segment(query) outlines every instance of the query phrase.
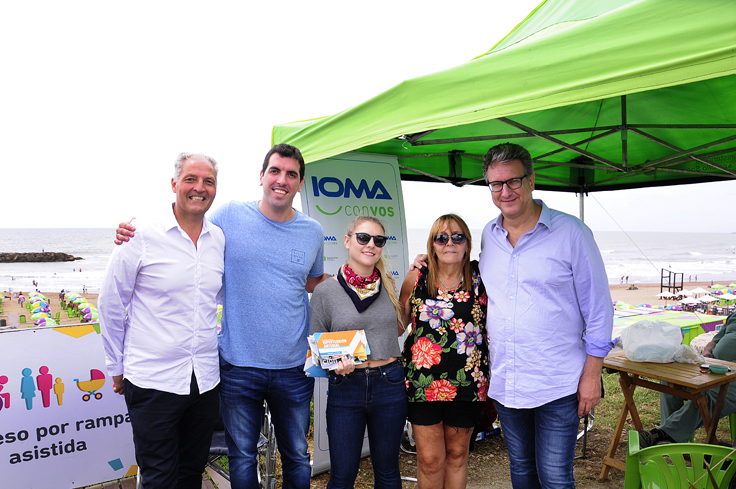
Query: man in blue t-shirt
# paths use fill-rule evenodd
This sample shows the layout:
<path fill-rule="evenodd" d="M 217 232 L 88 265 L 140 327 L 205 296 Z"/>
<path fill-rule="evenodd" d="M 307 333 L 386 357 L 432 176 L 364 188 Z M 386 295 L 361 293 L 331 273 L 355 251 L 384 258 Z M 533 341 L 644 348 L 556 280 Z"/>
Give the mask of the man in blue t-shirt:
<path fill-rule="evenodd" d="M 308 293 L 329 275 L 323 274 L 323 232 L 321 224 L 291 207 L 304 182 L 305 165 L 300 151 L 292 145 L 278 144 L 266 154 L 260 176 L 263 195 L 259 202 L 230 202 L 213 213 L 209 220 L 222 229 L 226 238 L 222 330 L 219 337 L 222 415 L 226 430 L 231 484 L 234 489 L 258 487 L 256 471 L 257 447 L 262 420 L 263 400 L 268 401 L 281 455 L 285 488 L 309 488 L 311 472 L 307 443 L 314 379 L 304 376 L 303 367 L 308 327 Z M 120 224 L 118 239 L 127 241 L 134 227 Z"/>

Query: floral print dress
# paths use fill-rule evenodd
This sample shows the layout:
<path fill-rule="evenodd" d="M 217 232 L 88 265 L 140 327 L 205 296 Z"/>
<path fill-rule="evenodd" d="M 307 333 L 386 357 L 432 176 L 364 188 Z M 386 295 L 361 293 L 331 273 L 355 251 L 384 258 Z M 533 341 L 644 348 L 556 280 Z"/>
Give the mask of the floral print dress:
<path fill-rule="evenodd" d="M 472 277 L 471 291 L 457 290 L 444 291 L 440 289 L 436 297 L 430 297 L 427 285 L 427 268 L 421 269 L 410 300 L 411 308 L 412 331 L 404 344 L 403 361 L 409 402 L 446 401 L 486 401 L 488 389 L 488 352 L 486 324 L 487 296 L 479 274 L 477 260 L 471 263 Z"/>

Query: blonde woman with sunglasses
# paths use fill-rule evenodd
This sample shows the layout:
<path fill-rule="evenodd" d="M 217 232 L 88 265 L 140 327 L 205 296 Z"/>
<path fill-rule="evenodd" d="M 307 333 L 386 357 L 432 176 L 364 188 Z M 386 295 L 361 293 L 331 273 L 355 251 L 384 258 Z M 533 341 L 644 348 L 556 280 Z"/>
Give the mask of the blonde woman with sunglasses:
<path fill-rule="evenodd" d="M 326 413 L 331 465 L 328 489 L 353 488 L 358 471 L 364 435 L 367 426 L 376 489 L 400 489 L 399 448 L 407 413 L 406 391 L 403 370 L 398 360 L 401 352 L 397 341 L 401 310 L 394 282 L 387 270 L 381 254 L 387 241 L 384 228 L 380 221 L 372 217 L 357 217 L 348 227 L 344 240 L 349 259 L 332 280 L 326 280 L 316 287 L 310 303 L 310 333 L 356 330 L 365 330 L 370 352 L 367 362 L 357 365 L 344 357 L 337 369 L 329 372 L 329 389 Z"/>

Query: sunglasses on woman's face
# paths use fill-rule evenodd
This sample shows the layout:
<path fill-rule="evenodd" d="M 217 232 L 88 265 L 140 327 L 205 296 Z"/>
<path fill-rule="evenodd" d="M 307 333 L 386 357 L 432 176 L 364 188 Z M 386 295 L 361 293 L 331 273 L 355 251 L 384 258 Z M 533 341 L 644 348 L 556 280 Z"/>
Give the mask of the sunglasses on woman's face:
<path fill-rule="evenodd" d="M 446 234 L 439 234 L 434 237 L 434 242 L 439 245 L 443 245 L 447 244 L 450 238 L 454 244 L 462 244 L 467 240 L 466 235 L 462 234 L 452 234 L 450 237 Z"/>
<path fill-rule="evenodd" d="M 367 245 L 370 241 L 372 237 L 373 239 L 374 245 L 380 248 L 384 247 L 386 243 L 388 238 L 386 236 L 378 235 L 372 235 L 365 233 L 355 233 L 356 238 L 357 242 L 361 245 Z"/>

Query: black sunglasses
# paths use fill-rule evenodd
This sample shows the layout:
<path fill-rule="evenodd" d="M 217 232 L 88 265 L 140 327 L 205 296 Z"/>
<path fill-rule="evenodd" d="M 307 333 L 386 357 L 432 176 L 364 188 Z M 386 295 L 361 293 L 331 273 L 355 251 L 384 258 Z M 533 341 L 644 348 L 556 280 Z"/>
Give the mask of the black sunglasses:
<path fill-rule="evenodd" d="M 372 235 L 365 233 L 355 233 L 356 238 L 357 242 L 361 245 L 367 245 L 370 241 L 372 237 L 375 245 L 380 248 L 384 247 L 386 243 L 388 238 L 386 236 L 378 235 Z"/>
<path fill-rule="evenodd" d="M 465 234 L 452 234 L 450 237 L 446 234 L 439 234 L 434 237 L 434 243 L 444 245 L 451 239 L 454 244 L 461 244 L 465 242 L 467 238 Z"/>

